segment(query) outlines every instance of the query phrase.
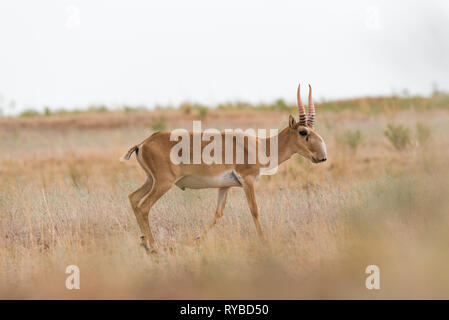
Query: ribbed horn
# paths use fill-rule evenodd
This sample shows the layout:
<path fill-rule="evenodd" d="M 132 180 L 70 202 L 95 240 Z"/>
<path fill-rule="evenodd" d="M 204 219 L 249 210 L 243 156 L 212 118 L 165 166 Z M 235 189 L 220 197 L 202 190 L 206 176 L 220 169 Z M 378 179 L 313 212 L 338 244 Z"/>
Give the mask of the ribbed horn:
<path fill-rule="evenodd" d="M 308 112 L 307 125 L 313 128 L 314 127 L 315 117 L 315 109 L 312 98 L 312 89 L 309 83 L 309 88 L 308 107 Z"/>
<path fill-rule="evenodd" d="M 297 94 L 297 99 L 299 115 L 299 124 L 303 126 L 307 125 L 306 124 L 306 115 L 304 106 L 302 103 L 302 102 L 300 94 L 300 84 L 298 85 Z"/>

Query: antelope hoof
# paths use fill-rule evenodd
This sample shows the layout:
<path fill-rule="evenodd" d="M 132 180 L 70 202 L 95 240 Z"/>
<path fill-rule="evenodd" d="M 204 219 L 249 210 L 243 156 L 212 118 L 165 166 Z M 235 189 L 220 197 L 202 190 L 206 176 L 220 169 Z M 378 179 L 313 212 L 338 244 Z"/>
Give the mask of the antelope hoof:
<path fill-rule="evenodd" d="M 201 243 L 203 240 L 204 239 L 200 236 L 197 236 L 194 240 L 194 244 L 197 245 L 201 244 Z"/>
<path fill-rule="evenodd" d="M 140 245 L 144 248 L 147 254 L 156 255 L 158 254 L 158 252 L 155 248 L 151 248 L 145 243 L 141 243 Z"/>
<path fill-rule="evenodd" d="M 156 249 L 152 247 L 150 248 L 147 243 L 145 239 L 145 236 L 141 236 L 141 244 L 140 244 L 145 250 L 147 254 L 157 255 L 156 254 L 158 253 Z"/>
<path fill-rule="evenodd" d="M 139 244 L 141 245 L 139 246 L 142 246 L 148 254 L 150 250 L 147 244 L 143 242 Z"/>
<path fill-rule="evenodd" d="M 145 240 L 145 236 L 142 236 L 140 237 L 141 241 L 140 246 L 142 246 L 148 254 L 149 252 L 150 254 L 150 249 L 147 244 Z"/>

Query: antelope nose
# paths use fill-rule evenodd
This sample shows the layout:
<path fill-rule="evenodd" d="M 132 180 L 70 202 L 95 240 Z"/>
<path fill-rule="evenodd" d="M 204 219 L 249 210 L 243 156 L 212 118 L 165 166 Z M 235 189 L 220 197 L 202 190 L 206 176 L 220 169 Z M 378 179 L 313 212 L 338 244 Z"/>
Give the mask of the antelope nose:
<path fill-rule="evenodd" d="M 327 158 L 323 158 L 322 160 L 321 158 L 321 162 L 323 162 L 327 160 Z"/>

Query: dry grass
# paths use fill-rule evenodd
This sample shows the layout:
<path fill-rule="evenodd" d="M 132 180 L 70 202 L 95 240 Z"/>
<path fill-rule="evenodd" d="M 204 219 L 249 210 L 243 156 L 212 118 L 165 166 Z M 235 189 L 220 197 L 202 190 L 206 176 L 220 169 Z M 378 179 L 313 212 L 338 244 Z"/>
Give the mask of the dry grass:
<path fill-rule="evenodd" d="M 268 239 L 267 246 L 259 243 L 242 190 L 231 190 L 224 216 L 202 246 L 192 247 L 187 244 L 213 219 L 216 190 L 170 190 L 153 208 L 149 219 L 161 251 L 157 257 L 148 257 L 139 246 L 139 231 L 126 195 L 143 182 L 144 177 L 134 160 L 125 164 L 117 160 L 131 145 L 146 137 L 151 131 L 148 125 L 161 114 L 141 113 L 110 113 L 36 119 L 1 119 L 0 135 L 0 298 L 340 298 L 449 298 L 449 256 L 448 245 L 449 172 L 447 161 L 449 153 L 449 114 L 445 110 L 396 112 L 388 116 L 348 112 L 319 114 L 318 129 L 328 144 L 329 162 L 316 166 L 296 156 L 281 167 L 277 175 L 262 178 L 256 189 L 264 229 Z M 204 127 L 280 127 L 287 124 L 287 113 L 215 110 L 208 113 L 204 120 Z M 408 149 L 398 152 L 389 143 L 383 133 L 388 123 L 401 124 L 410 128 L 413 142 Z M 370 291 L 365 288 L 365 267 L 371 264 L 379 265 L 381 272 L 381 291 Z M 79 265 L 81 272 L 81 291 L 65 289 L 65 267 L 70 264 Z M 356 153 L 348 151 L 339 138 L 346 130 L 361 130 L 363 139 Z M 170 110 L 164 116 L 169 128 L 190 127 L 195 115 L 187 116 Z M 417 122 L 431 128 L 431 140 L 418 144 L 415 129 Z"/>

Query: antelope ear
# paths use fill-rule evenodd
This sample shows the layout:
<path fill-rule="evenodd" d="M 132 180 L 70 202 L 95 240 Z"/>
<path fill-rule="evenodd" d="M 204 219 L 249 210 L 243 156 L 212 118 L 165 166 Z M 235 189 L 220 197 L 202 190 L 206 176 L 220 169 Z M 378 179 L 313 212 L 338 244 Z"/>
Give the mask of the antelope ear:
<path fill-rule="evenodd" d="M 293 116 L 291 115 L 289 115 L 289 124 L 290 128 L 295 129 L 295 128 L 297 124 Z"/>

